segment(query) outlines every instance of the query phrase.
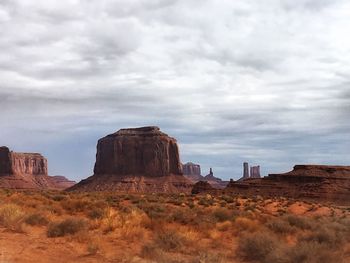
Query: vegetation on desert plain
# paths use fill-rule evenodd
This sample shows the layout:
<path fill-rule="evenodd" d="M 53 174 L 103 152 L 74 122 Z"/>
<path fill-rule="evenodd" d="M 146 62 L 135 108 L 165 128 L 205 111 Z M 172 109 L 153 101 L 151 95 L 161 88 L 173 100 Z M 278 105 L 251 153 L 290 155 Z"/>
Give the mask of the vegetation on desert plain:
<path fill-rule="evenodd" d="M 350 262 L 350 207 L 314 203 L 282 198 L 268 198 L 257 197 L 196 195 L 175 194 L 171 195 L 158 194 L 78 193 L 0 190 L 0 255 L 10 262 L 49 262 L 87 262 L 199 262 L 256 262 L 297 263 Z"/>

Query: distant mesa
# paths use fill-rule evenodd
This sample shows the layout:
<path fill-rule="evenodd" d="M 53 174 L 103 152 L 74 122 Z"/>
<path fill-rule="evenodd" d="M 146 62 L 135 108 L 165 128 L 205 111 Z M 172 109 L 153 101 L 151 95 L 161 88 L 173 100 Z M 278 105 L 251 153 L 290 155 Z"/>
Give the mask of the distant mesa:
<path fill-rule="evenodd" d="M 277 196 L 282 196 L 292 198 L 312 199 L 350 203 L 350 166 L 308 165 L 296 165 L 292 171 L 280 174 L 270 174 L 269 176 L 262 178 L 253 178 L 248 180 L 238 181 L 231 181 L 227 186 L 225 191 L 230 193 L 252 195 Z"/>
<path fill-rule="evenodd" d="M 99 140 L 97 146 L 96 162 L 94 168 L 94 175 L 80 182 L 71 188 L 72 191 L 113 191 L 138 192 L 190 192 L 192 185 L 183 175 L 177 142 L 175 139 L 160 131 L 159 127 L 153 126 L 122 129 Z"/>
<path fill-rule="evenodd" d="M 76 183 L 74 181 L 70 181 L 61 175 L 59 179 L 48 175 L 48 168 L 47 159 L 38 153 L 19 153 L 11 151 L 5 145 L 0 148 L 0 188 L 30 189 L 64 189 L 70 187 Z"/>
<path fill-rule="evenodd" d="M 209 173 L 205 176 L 201 176 L 201 168 L 199 164 L 191 163 L 193 162 L 189 162 L 182 165 L 183 169 L 183 173 L 186 178 L 188 178 L 191 182 L 196 183 L 200 181 L 206 181 L 214 187 L 220 189 L 225 188 L 228 183 L 228 181 L 224 181 L 221 179 L 214 176 L 212 168 L 211 167 Z"/>
<path fill-rule="evenodd" d="M 192 181 L 196 182 L 202 180 L 203 178 L 203 176 L 201 174 L 201 167 L 199 164 L 191 163 L 193 162 L 188 162 L 182 165 L 183 173 L 185 176 L 186 177 Z"/>

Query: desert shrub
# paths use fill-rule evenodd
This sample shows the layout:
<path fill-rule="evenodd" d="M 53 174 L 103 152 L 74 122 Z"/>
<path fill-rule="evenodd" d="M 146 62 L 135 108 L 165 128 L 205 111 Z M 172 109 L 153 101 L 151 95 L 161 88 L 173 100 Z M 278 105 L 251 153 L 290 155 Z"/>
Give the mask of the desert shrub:
<path fill-rule="evenodd" d="M 77 212 L 82 212 L 86 210 L 91 204 L 92 203 L 85 199 L 66 199 L 68 200 L 63 200 L 61 203 L 62 207 L 68 212 L 73 214 Z"/>
<path fill-rule="evenodd" d="M 161 249 L 165 251 L 176 251 L 182 248 L 184 244 L 184 238 L 178 234 L 174 231 L 170 230 L 164 230 L 157 233 L 154 242 L 155 245 Z"/>
<path fill-rule="evenodd" d="M 164 218 L 166 210 L 164 206 L 160 204 L 154 203 L 151 204 L 146 202 L 147 203 L 139 204 L 137 207 L 146 213 L 149 218 L 152 219 L 157 219 Z"/>
<path fill-rule="evenodd" d="M 152 243 L 148 243 L 143 246 L 141 250 L 141 257 L 144 258 L 158 260 L 155 262 L 159 262 L 159 260 L 161 257 L 162 253 L 163 253 L 161 249 L 156 246 Z"/>
<path fill-rule="evenodd" d="M 91 219 L 102 219 L 106 214 L 106 210 L 102 208 L 99 208 L 96 207 L 92 208 L 89 212 L 88 210 L 87 216 Z"/>
<path fill-rule="evenodd" d="M 172 213 L 168 216 L 168 221 L 175 222 L 179 223 L 184 225 L 191 224 L 195 221 L 196 214 L 191 211 L 190 209 L 186 208 L 182 208 L 177 209 Z"/>
<path fill-rule="evenodd" d="M 251 261 L 255 260 L 259 262 L 267 262 L 267 260 L 271 255 L 279 246 L 279 240 L 274 236 L 267 232 L 259 232 L 255 234 L 250 234 L 243 236 L 240 240 L 239 246 L 238 250 L 240 255 L 246 260 Z"/>
<path fill-rule="evenodd" d="M 294 226 L 304 230 L 307 229 L 311 229 L 312 227 L 312 225 L 306 220 L 308 219 L 303 217 L 292 215 L 288 215 L 286 218 L 286 219 L 292 227 L 293 226 Z"/>
<path fill-rule="evenodd" d="M 215 209 L 212 214 L 214 218 L 217 222 L 223 222 L 229 220 L 231 220 L 233 218 L 231 213 L 227 209 L 219 208 L 217 209 Z"/>
<path fill-rule="evenodd" d="M 105 199 L 108 205 L 110 206 L 114 206 L 114 207 L 119 205 L 120 199 L 119 197 L 110 195 L 105 198 Z"/>
<path fill-rule="evenodd" d="M 193 209 L 195 206 L 195 204 L 193 200 L 190 200 L 186 202 L 186 205 L 191 209 Z"/>
<path fill-rule="evenodd" d="M 0 209 L 0 225 L 1 225 L 12 230 L 21 231 L 22 221 L 24 217 L 24 213 L 21 208 L 17 205 L 13 204 L 4 204 Z"/>
<path fill-rule="evenodd" d="M 348 236 L 344 229 L 340 224 L 334 223 L 327 223 L 329 224 L 319 226 L 317 229 L 310 233 L 307 237 L 303 238 L 303 240 L 311 241 L 317 243 L 326 245 L 330 247 L 337 247 L 345 241 Z"/>
<path fill-rule="evenodd" d="M 67 198 L 65 197 L 67 196 L 65 196 L 61 194 L 57 195 L 52 196 L 52 200 L 57 201 L 61 201 Z"/>
<path fill-rule="evenodd" d="M 223 196 L 222 194 L 221 199 L 227 203 L 233 203 L 234 202 L 234 198 L 230 196 L 224 195 Z"/>
<path fill-rule="evenodd" d="M 224 256 L 219 254 L 211 253 L 207 251 L 203 252 L 200 252 L 198 256 L 195 260 L 191 261 L 191 263 L 198 263 L 196 262 L 205 263 L 223 263 L 227 262 Z"/>
<path fill-rule="evenodd" d="M 234 222 L 234 224 L 237 230 L 240 231 L 244 231 L 253 232 L 257 231 L 260 226 L 260 224 L 253 220 L 248 218 L 242 217 L 238 217 Z"/>
<path fill-rule="evenodd" d="M 230 229 L 231 225 L 232 225 L 230 221 L 223 221 L 225 222 L 217 223 L 217 229 L 220 231 L 224 231 L 222 232 L 227 231 Z"/>
<path fill-rule="evenodd" d="M 43 215 L 39 213 L 33 213 L 24 218 L 24 222 L 29 225 L 35 225 L 44 226 L 48 224 L 49 222 L 49 220 Z"/>
<path fill-rule="evenodd" d="M 200 200 L 198 202 L 199 205 L 204 205 L 202 206 L 208 207 L 214 205 L 214 199 L 210 198 L 212 197 L 206 196 L 208 197 L 204 197 L 200 198 Z"/>
<path fill-rule="evenodd" d="M 59 222 L 54 222 L 50 224 L 49 225 L 47 231 L 47 236 L 50 237 L 61 237 L 67 235 L 72 235 L 78 233 L 78 232 L 86 229 L 87 228 L 87 224 L 85 220 L 73 218 L 69 218 Z"/>
<path fill-rule="evenodd" d="M 100 248 L 98 244 L 95 242 L 90 241 L 87 246 L 87 253 L 88 251 L 89 255 L 94 255 L 98 253 L 96 252 L 98 252 Z"/>
<path fill-rule="evenodd" d="M 265 225 L 274 232 L 277 233 L 282 234 L 286 234 L 293 233 L 296 231 L 295 227 L 292 226 L 287 222 L 283 220 L 279 219 L 275 219 L 275 220 L 270 221 Z"/>
<path fill-rule="evenodd" d="M 287 263 L 325 263 L 323 262 L 332 263 L 337 263 L 344 262 L 341 255 L 337 253 L 333 253 L 327 246 L 314 242 L 300 242 L 295 246 L 289 249 L 286 253 L 286 258 L 288 259 Z"/>

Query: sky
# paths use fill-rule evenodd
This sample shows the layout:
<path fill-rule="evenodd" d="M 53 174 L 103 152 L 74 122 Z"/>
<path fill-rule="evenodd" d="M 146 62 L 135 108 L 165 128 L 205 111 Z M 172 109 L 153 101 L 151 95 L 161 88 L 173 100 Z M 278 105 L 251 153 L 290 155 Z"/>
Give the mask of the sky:
<path fill-rule="evenodd" d="M 262 175 L 290 171 L 295 164 L 308 163 L 350 165 L 350 2 L 346 0 L 246 0 L 242 1 L 222 0 L 116 0 L 112 1 L 74 0 L 0 0 L 0 145 L 5 145 L 18 152 L 39 152 L 48 158 L 50 175 L 66 175 L 78 181 L 93 174 L 97 140 L 122 128 L 155 125 L 178 141 L 182 163 L 190 161 L 201 164 L 204 176 L 211 166 L 215 175 L 224 179 L 241 177 L 243 160 L 262 167 Z"/>

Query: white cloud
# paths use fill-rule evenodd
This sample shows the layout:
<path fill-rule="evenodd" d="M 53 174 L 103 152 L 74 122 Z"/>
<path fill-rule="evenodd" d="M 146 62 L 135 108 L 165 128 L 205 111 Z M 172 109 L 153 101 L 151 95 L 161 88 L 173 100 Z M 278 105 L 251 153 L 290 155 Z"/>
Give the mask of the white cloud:
<path fill-rule="evenodd" d="M 46 151 L 54 168 L 51 173 L 63 173 L 80 178 L 89 175 L 91 166 L 73 162 L 78 150 L 68 148 L 78 135 L 86 139 L 79 144 L 74 142 L 74 147 L 81 147 L 81 152 L 91 152 L 97 138 L 122 127 L 155 124 L 180 141 L 183 158 L 201 161 L 205 167 L 217 167 L 223 177 L 239 177 L 241 167 L 240 162 L 246 158 L 263 166 L 266 172 L 289 168 L 296 162 L 350 162 L 346 152 L 349 147 L 348 135 L 350 48 L 350 5 L 346 0 L 258 1 L 229 1 L 207 0 L 198 5 L 198 1 L 173 0 L 135 1 L 80 1 L 76 0 L 40 1 L 17 0 L 0 2 L 0 29 L 2 33 L 0 41 L 0 99 L 2 110 L 0 117 L 2 143 L 20 150 L 34 146 Z M 57 151 L 58 143 L 65 146 L 68 152 L 63 156 Z M 59 167 L 60 158 L 68 161 L 67 167 Z M 87 162 L 94 162 L 93 154 Z"/>

